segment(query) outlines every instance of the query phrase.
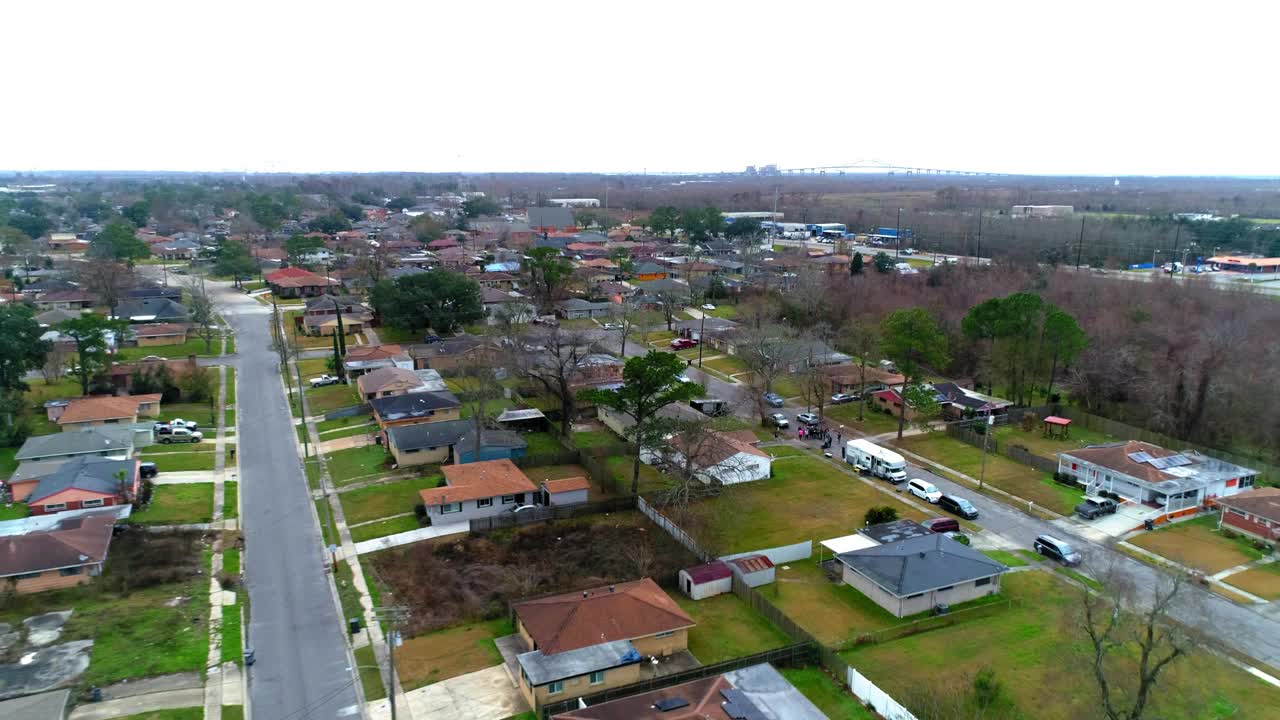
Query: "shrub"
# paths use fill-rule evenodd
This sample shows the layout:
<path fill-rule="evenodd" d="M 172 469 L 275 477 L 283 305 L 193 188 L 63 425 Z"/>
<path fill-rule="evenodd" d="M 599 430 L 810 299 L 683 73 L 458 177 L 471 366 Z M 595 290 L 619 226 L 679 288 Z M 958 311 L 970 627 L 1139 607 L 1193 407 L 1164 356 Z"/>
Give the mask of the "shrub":
<path fill-rule="evenodd" d="M 982 668 L 975 675 L 972 683 L 975 703 L 980 707 L 987 708 L 995 704 L 1000 700 L 1002 693 L 1002 687 L 993 668 Z"/>
<path fill-rule="evenodd" d="M 1020 424 L 1022 431 L 1027 432 L 1033 432 L 1040 419 L 1033 413 L 1025 413 L 1021 417 Z"/>
<path fill-rule="evenodd" d="M 960 533 L 955 533 L 952 537 L 952 539 L 961 544 L 967 546 L 971 544 L 971 540 L 967 535 Z"/>
<path fill-rule="evenodd" d="M 1053 474 L 1053 478 L 1056 483 L 1071 486 L 1075 486 L 1076 484 L 1074 477 L 1067 473 L 1061 472 L 1056 472 Z"/>
<path fill-rule="evenodd" d="M 414 506 L 414 512 L 415 516 L 420 523 L 424 522 L 427 518 L 427 509 L 423 503 L 419 503 Z"/>
<path fill-rule="evenodd" d="M 240 578 L 236 575 L 225 571 L 220 573 L 217 578 L 220 586 L 223 590 L 231 590 L 235 589 Z"/>
<path fill-rule="evenodd" d="M 1222 538 L 1223 537 L 1230 540 L 1234 540 L 1240 537 L 1237 533 L 1231 530 L 1223 528 L 1221 531 Z"/>
<path fill-rule="evenodd" d="M 896 521 L 898 518 L 898 513 L 896 508 L 889 506 L 875 506 L 868 509 L 864 516 L 864 522 L 868 525 L 872 525 Z"/>

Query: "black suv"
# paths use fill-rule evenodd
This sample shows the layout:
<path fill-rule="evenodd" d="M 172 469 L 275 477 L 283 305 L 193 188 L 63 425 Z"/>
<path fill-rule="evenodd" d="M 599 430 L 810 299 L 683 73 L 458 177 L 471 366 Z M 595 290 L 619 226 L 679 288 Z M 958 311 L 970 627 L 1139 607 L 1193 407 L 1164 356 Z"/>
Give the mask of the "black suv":
<path fill-rule="evenodd" d="M 157 477 L 158 472 L 158 468 L 155 462 L 141 462 L 139 465 L 139 471 L 140 477 L 144 479 Z"/>
<path fill-rule="evenodd" d="M 1049 535 L 1040 535 L 1034 540 L 1033 547 L 1038 554 L 1058 561 L 1065 565 L 1072 566 L 1079 565 L 1082 561 L 1082 556 L 1068 543 Z"/>
<path fill-rule="evenodd" d="M 1078 504 L 1074 509 L 1075 514 L 1086 520 L 1091 520 L 1103 515 L 1113 514 L 1117 512 L 1117 506 L 1116 502 L 1110 499 L 1096 496 L 1085 496 L 1082 503 Z"/>
<path fill-rule="evenodd" d="M 963 498 L 957 496 L 944 494 L 939 500 L 938 505 L 941 509 L 971 520 L 976 519 L 979 515 L 978 511 L 970 502 Z"/>

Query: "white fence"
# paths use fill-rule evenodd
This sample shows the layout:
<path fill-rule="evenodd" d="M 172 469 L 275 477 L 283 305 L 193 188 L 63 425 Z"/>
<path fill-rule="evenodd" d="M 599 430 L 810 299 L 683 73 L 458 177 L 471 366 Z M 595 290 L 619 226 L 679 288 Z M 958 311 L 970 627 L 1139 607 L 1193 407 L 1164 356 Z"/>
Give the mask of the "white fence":
<path fill-rule="evenodd" d="M 750 555 L 765 555 L 776 565 L 807 559 L 812 556 L 812 541 L 805 541 L 791 545 L 776 547 L 756 551 L 732 554 L 720 557 L 720 560 L 727 561 Z"/>
<path fill-rule="evenodd" d="M 715 557 L 700 547 L 694 539 L 682 529 L 651 506 L 641 497 L 637 497 L 637 508 L 644 514 L 681 544 L 691 551 L 702 562 L 709 562 Z"/>
<path fill-rule="evenodd" d="M 856 671 L 853 667 L 848 667 L 848 684 L 853 694 L 865 704 L 869 705 L 881 716 L 887 720 L 917 720 L 915 716 L 890 696 L 875 685 L 869 680 Z"/>

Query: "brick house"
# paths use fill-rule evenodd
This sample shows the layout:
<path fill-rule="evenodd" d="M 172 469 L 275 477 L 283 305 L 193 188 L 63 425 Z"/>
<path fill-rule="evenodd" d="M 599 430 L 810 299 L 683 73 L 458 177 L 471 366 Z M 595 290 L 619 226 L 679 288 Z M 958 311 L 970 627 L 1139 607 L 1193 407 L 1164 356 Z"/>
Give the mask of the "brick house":
<path fill-rule="evenodd" d="M 133 502 L 139 490 L 139 461 L 135 458 L 120 460 L 98 457 L 77 457 L 69 460 L 36 464 L 33 474 L 10 480 L 9 485 L 14 501 L 27 503 L 33 516 L 73 510 L 119 505 Z"/>
<path fill-rule="evenodd" d="M 109 512 L 61 517 L 47 527 L 20 534 L 0 536 L 0 584 L 11 587 L 18 593 L 31 593 L 70 587 L 87 583 L 102 570 L 113 534 L 115 515 Z"/>
<path fill-rule="evenodd" d="M 183 344 L 187 338 L 187 327 L 181 324 L 171 323 L 157 323 L 133 326 L 131 330 L 138 347 L 166 346 Z"/>
<path fill-rule="evenodd" d="M 331 336 L 337 331 L 337 315 L 340 307 L 344 334 L 352 334 L 361 332 L 373 321 L 373 313 L 369 308 L 360 302 L 359 298 L 348 296 L 323 295 L 308 300 L 302 314 L 295 317 L 296 326 L 305 334 L 312 336 Z"/>
<path fill-rule="evenodd" d="M 1216 503 L 1221 509 L 1219 521 L 1219 529 L 1226 528 L 1262 540 L 1273 543 L 1280 539 L 1280 488 L 1270 487 L 1263 487 L 1239 493 L 1233 496 L 1218 499 Z"/>
<path fill-rule="evenodd" d="M 287 298 L 313 297 L 323 295 L 332 283 L 327 278 L 297 267 L 288 267 L 266 274 L 265 279 L 273 294 L 278 297 Z"/>
<path fill-rule="evenodd" d="M 158 417 L 160 410 L 161 394 L 148 394 L 121 397 L 111 396 L 94 396 L 72 399 L 55 421 L 65 431 L 75 431 L 94 426 L 130 424 L 137 423 L 139 416 Z"/>
<path fill-rule="evenodd" d="M 493 517 L 521 505 L 531 504 L 534 494 L 538 489 L 526 475 L 507 458 L 464 464 L 447 465 L 441 468 L 446 486 L 421 490 L 420 498 L 433 524 L 463 523 L 475 518 Z"/>

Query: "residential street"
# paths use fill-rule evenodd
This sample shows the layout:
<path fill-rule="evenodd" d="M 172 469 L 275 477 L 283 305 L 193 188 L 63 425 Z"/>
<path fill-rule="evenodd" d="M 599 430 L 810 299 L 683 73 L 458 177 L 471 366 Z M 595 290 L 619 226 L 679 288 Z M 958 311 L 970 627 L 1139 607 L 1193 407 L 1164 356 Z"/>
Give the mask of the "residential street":
<path fill-rule="evenodd" d="M 358 703 L 351 663 L 323 558 L 323 547 L 307 485 L 295 447 L 292 420 L 269 341 L 269 309 L 228 287 L 220 297 L 226 317 L 237 333 L 239 392 L 239 446 L 242 516 L 247 555 L 245 564 L 250 613 L 248 643 L 256 651 L 256 664 L 247 669 L 253 716 L 265 720 L 317 720 L 358 715 Z"/>

